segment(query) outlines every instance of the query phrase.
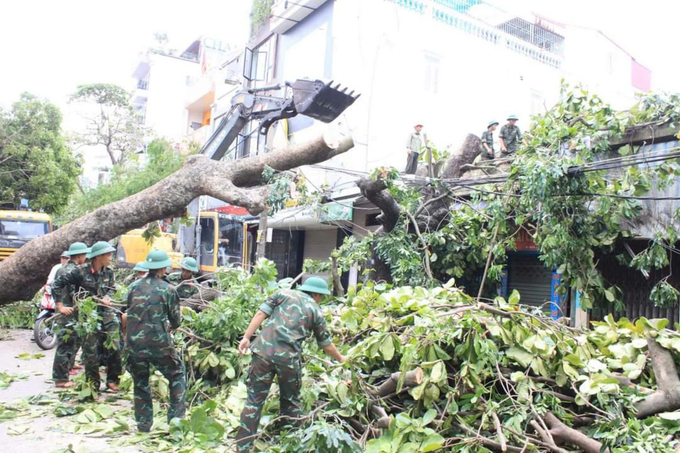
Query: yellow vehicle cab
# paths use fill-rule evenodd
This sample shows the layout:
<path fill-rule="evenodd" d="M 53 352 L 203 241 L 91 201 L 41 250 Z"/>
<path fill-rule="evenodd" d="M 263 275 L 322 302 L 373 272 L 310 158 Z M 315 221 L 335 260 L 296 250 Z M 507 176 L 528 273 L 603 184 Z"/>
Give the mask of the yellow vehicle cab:
<path fill-rule="evenodd" d="M 161 237 L 156 237 L 151 245 L 143 237 L 144 229 L 136 229 L 128 232 L 120 237 L 118 244 L 116 256 L 116 266 L 126 268 L 132 268 L 138 263 L 145 260 L 148 253 L 154 249 L 159 249 L 167 252 L 172 262 L 172 267 L 179 269 L 179 263 L 183 257 L 181 253 L 174 252 L 174 245 L 176 241 L 176 235 L 169 233 L 161 233 Z"/>
<path fill-rule="evenodd" d="M 37 237 L 51 233 L 53 229 L 52 221 L 49 215 L 42 213 L 27 211 L 0 210 L 0 261 L 4 260 L 29 241 Z"/>

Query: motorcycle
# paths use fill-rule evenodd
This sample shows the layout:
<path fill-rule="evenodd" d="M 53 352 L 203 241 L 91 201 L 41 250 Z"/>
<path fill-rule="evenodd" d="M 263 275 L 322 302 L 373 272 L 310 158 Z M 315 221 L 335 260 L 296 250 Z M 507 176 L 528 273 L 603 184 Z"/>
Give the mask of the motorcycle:
<path fill-rule="evenodd" d="M 57 315 L 54 301 L 49 286 L 45 284 L 44 293 L 40 305 L 40 311 L 36 319 L 34 326 L 34 339 L 36 343 L 41 349 L 46 350 L 53 349 L 57 343 L 57 338 L 54 332 L 53 326 L 54 324 L 54 317 Z"/>

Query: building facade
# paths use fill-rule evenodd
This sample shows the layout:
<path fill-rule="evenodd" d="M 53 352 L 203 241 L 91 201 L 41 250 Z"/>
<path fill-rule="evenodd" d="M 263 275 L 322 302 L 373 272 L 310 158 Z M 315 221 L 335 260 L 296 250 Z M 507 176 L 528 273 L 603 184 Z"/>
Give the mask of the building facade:
<path fill-rule="evenodd" d="M 331 239 L 350 234 L 361 237 L 376 228 L 374 218 L 378 211 L 360 198 L 354 180 L 378 167 L 391 166 L 403 171 L 406 161 L 406 139 L 416 123 L 424 123 L 427 138 L 439 148 L 456 147 L 469 132 L 480 135 L 491 118 L 502 123 L 510 113 L 520 116 L 520 128 L 528 128 L 530 117 L 559 101 L 561 80 L 583 84 L 617 107 L 632 105 L 636 92 L 648 89 L 650 72 L 600 32 L 562 24 L 541 17 L 505 11 L 489 3 L 476 0 L 300 0 L 296 1 L 276 0 L 270 18 L 251 39 L 244 55 L 244 88 L 254 88 L 302 78 L 333 80 L 362 94 L 359 100 L 335 121 L 353 132 L 355 148 L 320 165 L 299 169 L 313 191 L 325 186 L 328 196 L 350 209 L 350 215 L 321 221 L 318 214 L 294 207 L 271 218 L 269 223 L 280 243 L 294 243 L 301 258 L 286 261 L 300 263 L 306 258 L 327 258 L 337 241 Z M 267 137 L 258 137 L 256 124 L 247 128 L 227 159 L 243 157 L 314 138 L 328 127 L 302 115 L 275 124 Z M 294 276 L 301 268 L 281 265 L 280 276 Z M 225 113 L 230 105 L 217 100 L 215 109 Z M 271 94 L 284 95 L 284 90 Z"/>

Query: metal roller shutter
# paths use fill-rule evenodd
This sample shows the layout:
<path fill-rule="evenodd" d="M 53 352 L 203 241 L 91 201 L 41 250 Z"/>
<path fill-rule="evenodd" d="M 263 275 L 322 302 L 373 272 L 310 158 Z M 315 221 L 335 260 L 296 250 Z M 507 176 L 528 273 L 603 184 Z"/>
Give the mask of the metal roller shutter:
<path fill-rule="evenodd" d="M 520 294 L 520 303 L 525 305 L 538 306 L 543 305 L 544 311 L 549 311 L 549 302 L 551 298 L 552 271 L 548 268 L 539 260 L 537 255 L 509 255 L 509 262 L 508 285 L 509 294 L 516 289 Z"/>

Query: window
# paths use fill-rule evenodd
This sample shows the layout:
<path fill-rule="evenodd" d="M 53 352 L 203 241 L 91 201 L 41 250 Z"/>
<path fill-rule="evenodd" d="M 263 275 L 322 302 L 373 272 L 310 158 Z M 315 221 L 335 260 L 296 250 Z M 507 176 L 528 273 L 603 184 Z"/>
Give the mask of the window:
<path fill-rule="evenodd" d="M 424 88 L 425 92 L 432 94 L 438 94 L 439 70 L 440 64 L 439 58 L 435 56 L 431 55 L 425 55 L 425 86 Z"/>
<path fill-rule="evenodd" d="M 0 237 L 7 239 L 22 239 L 29 240 L 49 233 L 49 224 L 46 222 L 11 220 L 4 219 L 0 221 Z"/>
<path fill-rule="evenodd" d="M 213 218 L 200 218 L 200 225 L 201 229 L 200 238 L 200 260 L 202 265 L 213 265 L 215 252 L 214 248 L 215 242 L 215 223 Z"/>
<path fill-rule="evenodd" d="M 225 217 L 220 217 L 219 222 L 218 249 L 218 265 L 223 266 L 232 263 L 241 263 L 242 259 L 243 233 L 243 224 L 239 221 Z"/>

